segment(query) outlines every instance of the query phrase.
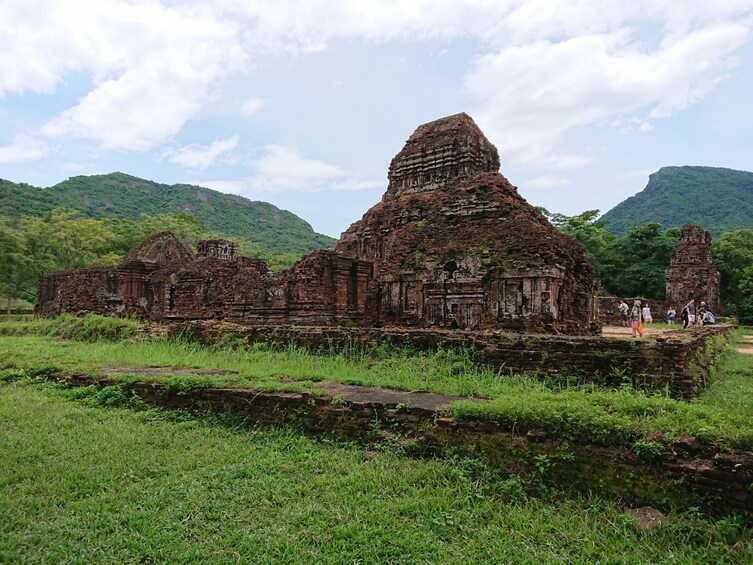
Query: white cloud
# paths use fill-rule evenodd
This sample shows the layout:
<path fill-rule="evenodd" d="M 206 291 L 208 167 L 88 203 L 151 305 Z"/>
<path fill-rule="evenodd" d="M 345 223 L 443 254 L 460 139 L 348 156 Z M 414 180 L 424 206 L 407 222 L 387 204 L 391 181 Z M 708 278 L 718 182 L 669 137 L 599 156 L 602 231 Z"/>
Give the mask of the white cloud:
<path fill-rule="evenodd" d="M 318 190 L 344 177 L 345 173 L 337 166 L 320 160 L 303 157 L 297 147 L 289 145 L 269 145 L 265 147 L 266 154 L 254 162 L 256 174 L 249 182 L 249 187 L 255 192 L 310 191 Z"/>
<path fill-rule="evenodd" d="M 587 125 L 637 119 L 638 130 L 647 131 L 654 120 L 670 116 L 698 102 L 724 79 L 737 49 L 751 38 L 753 8 L 748 0 L 678 2 L 674 0 L 575 0 L 559 3 L 543 0 L 386 0 L 378 2 L 332 2 L 328 0 L 220 0 L 210 3 L 194 0 L 170 1 L 84 0 L 5 0 L 0 11 L 0 94 L 53 93 L 68 76 L 80 73 L 93 81 L 90 89 L 74 104 L 45 121 L 39 132 L 49 138 L 81 137 L 94 140 L 106 149 L 148 150 L 170 141 L 190 121 L 198 116 L 215 100 L 226 79 L 252 70 L 259 59 L 270 53 L 300 55 L 324 50 L 337 39 L 373 42 L 469 39 L 481 46 L 464 79 L 465 91 L 476 102 L 474 116 L 509 160 L 519 163 L 535 163 L 554 168 L 579 167 L 592 157 L 564 152 L 560 143 L 568 132 Z M 277 159 L 293 159 L 278 147 L 260 165 L 259 183 L 274 186 L 326 182 L 342 177 L 342 171 L 325 163 L 301 158 L 302 172 L 265 177 L 263 170 Z M 265 101 L 251 96 L 239 109 L 244 116 L 259 111 Z"/>
<path fill-rule="evenodd" d="M 246 116 L 250 116 L 256 113 L 263 108 L 266 104 L 265 100 L 253 96 L 246 99 L 243 103 L 241 107 L 241 113 Z"/>
<path fill-rule="evenodd" d="M 147 150 L 171 138 L 211 100 L 216 86 L 229 74 L 243 71 L 248 56 L 240 47 L 235 24 L 202 7 L 161 5 L 155 2 L 124 2 L 115 0 L 58 2 L 50 0 L 30 4 L 19 0 L 11 0 L 0 14 L 0 93 L 53 92 L 63 77 L 76 71 L 92 77 L 93 87 L 79 102 L 49 119 L 39 130 L 46 137 L 81 137 L 97 140 L 105 149 Z"/>
<path fill-rule="evenodd" d="M 5 146 L 0 146 L 0 163 L 8 164 L 33 161 L 39 160 L 49 153 L 50 149 L 48 144 L 33 137 L 26 135 L 21 135 L 13 138 L 10 144 Z"/>
<path fill-rule="evenodd" d="M 627 114 L 636 114 L 640 131 L 651 129 L 651 120 L 669 116 L 693 104 L 712 89 L 727 74 L 727 61 L 731 53 L 751 38 L 751 27 L 741 24 L 726 22 L 709 26 L 648 49 L 630 33 L 623 29 L 604 34 L 579 36 L 558 41 L 540 40 L 520 46 L 505 47 L 497 52 L 477 57 L 465 78 L 466 91 L 479 101 L 474 115 L 488 136 L 497 141 L 506 160 L 526 164 L 534 163 L 556 169 L 562 160 L 558 145 L 567 131 L 583 126 L 602 123 Z M 573 164 L 573 155 L 565 156 L 565 162 Z M 589 156 L 582 155 L 582 163 L 588 162 Z"/>
<path fill-rule="evenodd" d="M 239 139 L 237 135 L 226 139 L 213 141 L 209 146 L 204 146 L 195 144 L 175 149 L 167 150 L 166 155 L 169 161 L 193 170 L 204 170 L 215 163 L 221 158 L 238 145 Z"/>
<path fill-rule="evenodd" d="M 383 188 L 386 184 L 381 180 L 363 178 L 356 174 L 348 174 L 338 166 L 321 160 L 304 157 L 296 146 L 273 144 L 265 147 L 263 155 L 251 163 L 255 173 L 252 176 L 238 180 L 219 180 L 201 181 L 200 185 L 224 192 L 250 196 L 267 193 L 294 192 L 344 191 L 353 191 Z"/>
<path fill-rule="evenodd" d="M 522 188 L 527 189 L 545 190 L 565 186 L 571 184 L 570 180 L 562 178 L 559 178 L 543 175 L 527 181 L 523 184 Z"/>

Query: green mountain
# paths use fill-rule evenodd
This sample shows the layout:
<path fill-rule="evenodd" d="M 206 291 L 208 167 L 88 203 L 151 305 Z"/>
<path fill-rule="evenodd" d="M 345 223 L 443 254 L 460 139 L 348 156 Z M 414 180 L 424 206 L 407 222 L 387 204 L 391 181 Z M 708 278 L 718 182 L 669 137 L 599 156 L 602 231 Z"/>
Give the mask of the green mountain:
<path fill-rule="evenodd" d="M 207 188 L 185 184 L 165 185 L 117 172 L 112 174 L 73 177 L 50 188 L 38 188 L 24 183 L 18 184 L 0 179 L 0 215 L 19 217 L 23 215 L 39 216 L 57 207 L 76 210 L 91 218 L 118 218 L 140 220 L 142 213 L 151 216 L 159 214 L 188 212 L 202 219 L 210 230 L 224 234 L 227 238 L 240 237 L 256 243 L 265 252 L 302 254 L 313 250 L 332 247 L 335 242 L 334 238 L 314 232 L 309 224 L 289 211 L 282 210 L 266 202 L 252 201 L 240 196 L 221 193 Z"/>
<path fill-rule="evenodd" d="M 629 227 L 641 225 L 651 222 L 658 222 L 665 229 L 691 223 L 699 224 L 717 237 L 722 233 L 744 228 L 753 229 L 753 173 L 731 169 L 696 166 L 664 167 L 649 177 L 649 181 L 644 190 L 619 204 L 600 218 L 606 222 L 607 231 L 619 236 L 625 235 Z"/>

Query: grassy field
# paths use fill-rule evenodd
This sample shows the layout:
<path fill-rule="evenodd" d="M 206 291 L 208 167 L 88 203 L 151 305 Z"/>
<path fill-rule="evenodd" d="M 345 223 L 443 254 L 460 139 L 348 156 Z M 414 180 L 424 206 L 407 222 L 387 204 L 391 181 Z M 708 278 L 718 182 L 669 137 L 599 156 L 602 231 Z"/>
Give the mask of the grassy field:
<path fill-rule="evenodd" d="M 669 523 L 645 533 L 637 529 L 627 507 L 597 498 L 576 499 L 503 474 L 475 459 L 413 460 L 388 447 L 376 452 L 352 444 L 306 439 L 292 429 L 250 429 L 235 421 L 148 409 L 113 390 L 69 389 L 46 381 L 46 374 L 100 374 L 104 369 L 156 367 L 226 370 L 234 374 L 152 376 L 172 386 L 239 386 L 256 388 L 306 390 L 318 379 L 488 397 L 488 415 L 523 422 L 540 422 L 564 436 L 611 443 L 661 430 L 669 436 L 690 432 L 721 444 L 749 450 L 753 412 L 753 359 L 730 350 L 703 397 L 689 403 L 634 390 L 624 378 L 600 386 L 546 382 L 475 367 L 463 352 L 347 351 L 314 355 L 297 347 L 208 348 L 184 341 L 146 341 L 137 338 L 138 323 L 126 319 L 65 319 L 0 322 L 0 563 L 148 563 L 153 562 L 252 563 L 664 563 L 753 563 L 752 533 L 739 516 L 708 518 L 694 510 L 670 513 Z M 479 410 L 478 405 L 463 400 L 452 408 L 457 416 Z M 126 374 L 119 379 L 145 378 Z"/>
<path fill-rule="evenodd" d="M 290 430 L 248 430 L 231 421 L 190 417 L 181 413 L 101 407 L 81 397 L 80 389 L 66 390 L 39 380 L 25 379 L 0 386 L 0 563 L 495 563 L 744 563 L 753 561 L 751 534 L 739 517 L 707 519 L 694 512 L 671 514 L 669 523 L 647 532 L 638 530 L 626 508 L 601 500 L 566 499 L 554 492 L 531 496 L 520 479 L 500 476 L 477 460 L 461 458 L 418 461 L 390 452 L 373 453 L 355 445 L 309 440 Z"/>
<path fill-rule="evenodd" d="M 729 350 L 706 392 L 693 402 L 677 401 L 662 393 L 648 393 L 632 388 L 629 374 L 605 375 L 600 385 L 582 384 L 575 377 L 569 384 L 495 372 L 492 368 L 475 367 L 466 351 L 407 352 L 379 347 L 368 351 L 357 349 L 317 354 L 292 346 L 275 348 L 260 344 L 253 348 L 207 347 L 181 340 L 148 341 L 136 338 L 137 321 L 95 318 L 73 319 L 64 317 L 54 321 L 42 320 L 0 323 L 0 367 L 15 367 L 31 375 L 52 373 L 100 375 L 107 368 L 165 367 L 168 375 L 150 376 L 122 374 L 112 377 L 123 380 L 158 380 L 174 387 L 215 386 L 252 388 L 258 390 L 322 391 L 312 387 L 314 381 L 332 381 L 489 399 L 486 403 L 463 401 L 453 403 L 452 414 L 458 417 L 469 416 L 495 419 L 529 427 L 544 427 L 555 437 L 603 445 L 623 445 L 661 432 L 668 441 L 686 434 L 723 447 L 753 453 L 753 358 Z M 225 375 L 169 375 L 171 369 L 215 369 L 232 372 Z M 751 330 L 739 330 L 735 340 L 739 340 Z"/>

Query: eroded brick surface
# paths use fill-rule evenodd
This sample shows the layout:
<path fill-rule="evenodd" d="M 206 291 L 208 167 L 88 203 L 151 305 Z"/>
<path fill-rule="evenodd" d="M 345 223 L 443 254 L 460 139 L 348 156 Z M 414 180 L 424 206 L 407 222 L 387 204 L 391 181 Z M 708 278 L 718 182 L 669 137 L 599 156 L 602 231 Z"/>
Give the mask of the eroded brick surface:
<path fill-rule="evenodd" d="M 496 150 L 469 116 L 461 114 L 419 126 L 390 166 L 389 187 L 382 200 L 344 233 L 336 246 L 338 253 L 374 264 L 374 279 L 367 298 L 367 321 L 373 325 L 394 325 L 472 329 L 504 328 L 531 332 L 590 333 L 598 330 L 595 292 L 598 282 L 580 244 L 552 227 L 540 211 L 528 204 L 497 170 L 500 161 Z"/>
<path fill-rule="evenodd" d="M 37 312 L 46 315 L 67 312 L 91 312 L 131 314 L 162 320 L 222 319 L 242 324 L 369 327 L 406 326 L 486 330 L 504 328 L 518 331 L 579 334 L 598 333 L 597 279 L 580 243 L 558 231 L 499 173 L 499 154 L 468 115 L 458 114 L 419 126 L 390 165 L 388 189 L 382 200 L 344 233 L 334 251 L 318 251 L 308 255 L 287 271 L 272 274 L 262 260 L 237 257 L 235 244 L 224 240 L 200 241 L 196 256 L 178 237 L 169 233 L 154 234 L 132 249 L 117 267 L 52 273 L 40 279 Z"/>

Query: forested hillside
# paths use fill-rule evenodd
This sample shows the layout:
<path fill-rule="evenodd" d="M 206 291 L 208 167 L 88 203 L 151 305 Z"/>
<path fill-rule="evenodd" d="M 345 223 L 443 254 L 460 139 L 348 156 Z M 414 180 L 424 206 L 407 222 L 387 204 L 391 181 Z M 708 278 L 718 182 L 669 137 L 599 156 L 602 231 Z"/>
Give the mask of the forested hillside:
<path fill-rule="evenodd" d="M 616 235 L 625 235 L 630 227 L 655 222 L 665 229 L 691 223 L 699 224 L 717 237 L 723 233 L 743 229 L 753 229 L 753 173 L 723 168 L 692 166 L 664 167 L 649 177 L 649 181 L 644 190 L 619 204 L 600 218 L 608 231 Z"/>
<path fill-rule="evenodd" d="M 42 189 L 24 183 L 18 184 L 0 179 L 0 216 L 19 218 L 23 216 L 40 216 L 56 208 L 75 210 L 90 218 L 140 220 L 144 214 L 148 216 L 189 213 L 201 219 L 207 228 L 230 239 L 235 237 L 254 242 L 263 253 L 289 253 L 302 254 L 313 250 L 331 247 L 335 240 L 325 235 L 316 233 L 307 222 L 288 211 L 282 210 L 266 202 L 252 201 L 240 196 L 225 194 L 206 188 L 190 185 L 165 185 L 120 173 L 102 175 L 73 177 L 50 188 Z"/>

